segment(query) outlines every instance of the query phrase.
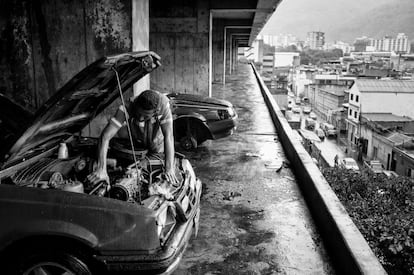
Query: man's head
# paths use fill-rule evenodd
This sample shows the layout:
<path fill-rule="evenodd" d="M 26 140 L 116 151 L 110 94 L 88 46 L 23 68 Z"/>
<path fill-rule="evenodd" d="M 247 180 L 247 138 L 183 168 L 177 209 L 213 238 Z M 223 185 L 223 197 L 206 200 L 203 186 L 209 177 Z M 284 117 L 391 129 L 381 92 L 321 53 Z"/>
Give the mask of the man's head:
<path fill-rule="evenodd" d="M 132 103 L 132 115 L 137 117 L 142 116 L 145 118 L 149 118 L 153 116 L 155 113 L 158 107 L 158 105 L 160 98 L 158 93 L 152 90 L 146 90 L 136 97 Z"/>

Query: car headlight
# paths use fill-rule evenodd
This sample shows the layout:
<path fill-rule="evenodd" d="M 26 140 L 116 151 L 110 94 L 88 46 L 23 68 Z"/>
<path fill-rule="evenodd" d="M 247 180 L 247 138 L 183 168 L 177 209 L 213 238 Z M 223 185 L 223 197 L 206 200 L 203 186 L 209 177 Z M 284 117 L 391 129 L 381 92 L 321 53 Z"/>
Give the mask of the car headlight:
<path fill-rule="evenodd" d="M 234 116 L 235 114 L 235 112 L 233 108 L 228 108 L 226 109 L 218 110 L 218 115 L 220 119 L 221 120 L 228 119 Z"/>
<path fill-rule="evenodd" d="M 228 112 L 230 117 L 234 117 L 235 116 L 235 112 L 233 108 L 228 108 Z"/>

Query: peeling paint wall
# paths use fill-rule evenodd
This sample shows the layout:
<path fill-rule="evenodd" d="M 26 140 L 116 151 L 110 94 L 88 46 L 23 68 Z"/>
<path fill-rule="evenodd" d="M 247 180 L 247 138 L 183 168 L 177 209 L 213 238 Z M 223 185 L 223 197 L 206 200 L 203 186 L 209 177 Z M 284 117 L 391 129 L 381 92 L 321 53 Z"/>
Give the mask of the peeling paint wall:
<path fill-rule="evenodd" d="M 0 93 L 13 98 L 24 106 L 33 108 L 36 100 L 36 95 L 32 93 L 33 85 L 33 73 L 32 54 L 30 24 L 30 18 L 28 14 L 28 5 L 26 2 L 16 1 L 16 4 L 6 0 L 1 0 L 0 3 L 0 87 Z"/>
<path fill-rule="evenodd" d="M 92 30 L 95 44 L 95 48 L 101 50 L 118 52 L 119 49 L 123 49 L 132 50 L 131 19 L 132 7 L 130 1 L 112 0 L 102 0 L 98 1 L 88 1 L 86 12 L 86 18 Z"/>
<path fill-rule="evenodd" d="M 124 52 L 132 51 L 132 1 L 138 2 L 139 6 L 148 6 L 148 0 L 32 0 L 0 0 L 0 92 L 6 95 L 32 111 L 38 109 L 46 100 L 79 71 L 102 56 Z M 85 134 L 98 135 L 107 122 L 108 116 L 112 115 L 120 102 L 116 102 L 89 126 Z M 135 11 L 135 18 L 142 16 L 148 21 L 148 10 Z M 148 30 L 145 41 L 140 44 L 148 43 Z"/>
<path fill-rule="evenodd" d="M 72 1 L 58 0 L 0 0 L 0 38 L 1 42 L 0 65 L 1 75 L 0 92 L 9 96 L 30 109 L 36 109 L 43 103 L 59 88 L 85 66 L 104 55 L 113 54 L 132 50 L 131 10 L 132 6 L 131 0 L 76 0 Z"/>

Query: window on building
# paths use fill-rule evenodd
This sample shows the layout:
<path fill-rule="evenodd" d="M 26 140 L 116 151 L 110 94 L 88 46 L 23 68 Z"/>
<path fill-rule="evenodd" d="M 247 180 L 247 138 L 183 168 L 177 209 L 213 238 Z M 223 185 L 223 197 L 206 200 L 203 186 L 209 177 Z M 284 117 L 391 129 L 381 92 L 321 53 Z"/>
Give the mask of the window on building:
<path fill-rule="evenodd" d="M 414 178 L 414 169 L 410 168 L 407 168 L 407 177 Z"/>
<path fill-rule="evenodd" d="M 350 94 L 350 99 L 352 102 L 353 98 L 353 94 Z"/>
<path fill-rule="evenodd" d="M 359 112 L 354 112 L 354 118 L 357 119 L 358 113 Z"/>
<path fill-rule="evenodd" d="M 375 160 L 378 156 L 378 148 L 377 147 L 373 147 L 373 157 Z"/>
<path fill-rule="evenodd" d="M 359 96 L 357 94 L 356 97 L 355 101 L 358 102 L 359 100 Z"/>
<path fill-rule="evenodd" d="M 349 109 L 349 115 L 352 116 L 352 109 Z"/>

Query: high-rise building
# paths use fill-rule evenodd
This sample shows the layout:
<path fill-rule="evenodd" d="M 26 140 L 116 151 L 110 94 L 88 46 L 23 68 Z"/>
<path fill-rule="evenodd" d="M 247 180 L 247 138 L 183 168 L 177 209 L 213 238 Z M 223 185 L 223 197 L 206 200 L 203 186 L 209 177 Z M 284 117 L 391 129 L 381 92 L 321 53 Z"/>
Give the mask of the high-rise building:
<path fill-rule="evenodd" d="M 323 49 L 325 42 L 325 33 L 323 32 L 318 31 L 314 31 L 312 32 L 308 32 L 307 34 L 307 38 L 306 45 L 311 49 Z"/>
<path fill-rule="evenodd" d="M 361 37 L 355 39 L 353 46 L 354 44 L 354 51 L 359 52 L 363 52 L 367 51 L 367 47 L 371 45 L 370 44 L 371 39 L 365 36 Z"/>
<path fill-rule="evenodd" d="M 377 51 L 389 51 L 387 52 L 393 51 L 399 53 L 409 53 L 410 51 L 410 45 L 409 41 L 408 36 L 403 33 L 398 33 L 396 37 L 386 36 L 381 39 L 371 39 L 370 42 L 370 46 L 371 46 L 375 47 Z"/>

